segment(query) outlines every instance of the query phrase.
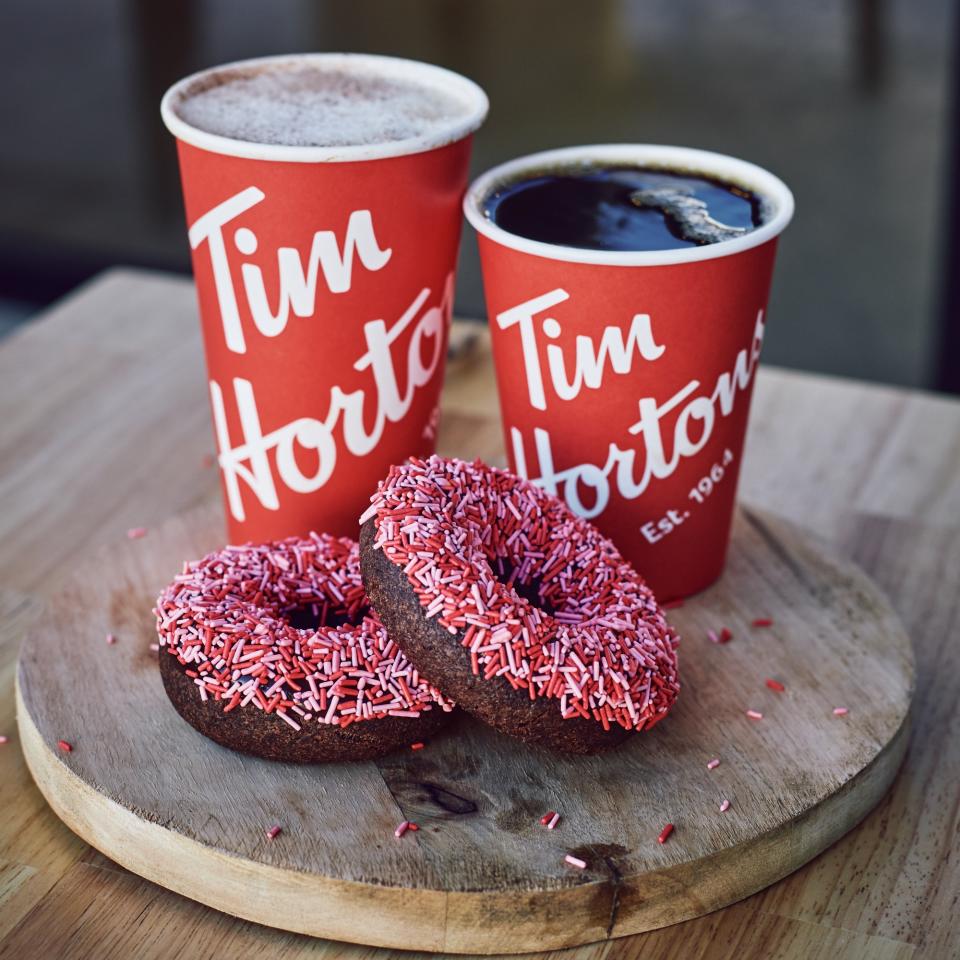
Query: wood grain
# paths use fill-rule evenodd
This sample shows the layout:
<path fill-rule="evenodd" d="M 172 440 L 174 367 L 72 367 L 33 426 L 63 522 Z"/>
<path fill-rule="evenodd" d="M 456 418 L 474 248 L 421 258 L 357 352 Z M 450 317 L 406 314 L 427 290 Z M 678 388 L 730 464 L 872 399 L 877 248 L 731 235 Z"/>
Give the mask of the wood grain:
<path fill-rule="evenodd" d="M 719 584 L 671 615 L 681 633 L 683 694 L 667 723 L 600 758 L 567 757 L 516 743 L 464 717 L 420 752 L 400 751 L 381 761 L 306 768 L 260 761 L 217 747 L 182 722 L 165 699 L 150 642 L 153 638 L 152 600 L 183 562 L 220 545 L 220 511 L 204 509 L 171 520 L 145 538 L 96 552 L 61 589 L 23 646 L 18 677 L 18 719 L 24 753 L 40 789 L 71 829 L 128 868 L 176 891 L 240 916 L 299 932 L 398 948 L 487 952 L 563 947 L 672 924 L 734 902 L 793 871 L 859 821 L 887 789 L 905 751 L 914 666 L 909 642 L 883 595 L 852 565 L 825 556 L 824 545 L 767 516 L 746 511 L 736 523 L 726 574 Z M 404 818 L 419 822 L 422 831 L 397 843 L 392 828 Z M 561 827 L 548 833 L 537 822 L 548 808 L 562 813 Z M 725 625 L 735 640 L 718 647 L 706 633 Z M 590 864 L 582 875 L 563 864 L 568 851 Z M 655 839 L 668 820 L 677 826 L 668 845 Z M 280 839 L 266 842 L 263 831 L 274 822 L 284 826 Z M 776 618 L 772 629 L 750 627 L 758 614 Z M 837 719 L 831 709 L 857 703 L 853 716 Z M 786 693 L 768 690 L 765 677 L 782 679 Z M 745 717 L 747 708 L 763 710 L 760 722 Z M 74 745 L 69 755 L 57 750 L 60 738 Z M 723 762 L 711 773 L 704 764 L 715 755 Z M 722 815 L 717 806 L 725 797 L 733 806 Z"/>
<path fill-rule="evenodd" d="M 891 791 L 862 824 L 814 861 L 758 896 L 706 917 L 647 934 L 565 952 L 563 958 L 601 960 L 606 956 L 788 958 L 911 955 L 937 960 L 959 954 L 960 846 L 956 784 L 960 781 L 960 610 L 960 402 L 923 393 L 763 367 L 759 369 L 740 491 L 744 499 L 828 537 L 882 583 L 916 644 L 918 673 L 910 754 Z M 16 602 L 52 597 L 84 553 L 97 544 L 122 542 L 128 526 L 154 525 L 175 512 L 218 500 L 216 476 L 201 464 L 212 445 L 194 293 L 189 280 L 145 271 L 112 270 L 0 344 L 0 585 Z M 207 909 L 121 870 L 101 870 L 96 896 L 89 895 L 90 862 L 107 863 L 60 823 L 33 785 L 16 741 L 12 676 L 23 617 L 0 616 L 0 668 L 6 696 L 0 698 L 0 732 L 12 738 L 0 751 L 0 888 L 13 894 L 0 908 L 0 956 L 98 956 L 110 960 L 138 957 L 289 956 L 385 960 L 394 953 L 281 934 Z M 451 454 L 503 458 L 486 333 L 481 328 L 476 348 L 449 366 L 440 443 Z"/>

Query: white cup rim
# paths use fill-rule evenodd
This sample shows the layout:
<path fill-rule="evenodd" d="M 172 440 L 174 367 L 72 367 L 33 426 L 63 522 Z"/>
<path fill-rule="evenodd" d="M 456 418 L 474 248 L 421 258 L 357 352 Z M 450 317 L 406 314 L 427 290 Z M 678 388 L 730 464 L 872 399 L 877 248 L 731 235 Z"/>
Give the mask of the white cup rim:
<path fill-rule="evenodd" d="M 527 155 L 496 166 L 479 177 L 469 187 L 463 201 L 464 215 L 478 233 L 508 248 L 549 259 L 568 262 L 624 266 L 653 266 L 690 263 L 728 256 L 762 245 L 780 234 L 790 222 L 795 208 L 793 194 L 782 180 L 759 166 L 727 155 L 685 147 L 649 144 L 598 144 L 563 148 Z M 652 251 L 608 251 L 557 245 L 525 238 L 504 230 L 484 214 L 484 201 L 498 186 L 543 167 L 574 165 L 578 164 L 619 163 L 659 166 L 712 177 L 748 189 L 770 203 L 773 213 L 764 224 L 743 236 L 702 246 Z"/>
<path fill-rule="evenodd" d="M 477 84 L 462 75 L 438 66 L 402 58 L 361 53 L 301 53 L 254 58 L 218 65 L 192 74 L 178 81 L 167 90 L 161 101 L 161 116 L 166 126 L 176 138 L 198 148 L 223 155 L 261 160 L 297 162 L 352 162 L 397 157 L 429 151 L 458 141 L 472 133 L 483 123 L 489 108 L 487 96 Z M 226 71 L 253 69 L 279 64 L 304 62 L 320 64 L 344 70 L 373 70 L 382 75 L 418 81 L 439 87 L 463 101 L 464 111 L 448 124 L 426 135 L 383 143 L 329 147 L 265 144 L 212 134 L 187 123 L 176 112 L 177 105 L 191 87 Z"/>

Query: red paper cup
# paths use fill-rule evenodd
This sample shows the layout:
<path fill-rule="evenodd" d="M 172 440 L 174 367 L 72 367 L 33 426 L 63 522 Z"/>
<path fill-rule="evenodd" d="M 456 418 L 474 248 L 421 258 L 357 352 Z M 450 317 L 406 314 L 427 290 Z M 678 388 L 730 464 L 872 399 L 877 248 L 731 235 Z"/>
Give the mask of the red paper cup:
<path fill-rule="evenodd" d="M 764 332 L 765 314 L 778 237 L 793 215 L 793 195 L 779 179 L 753 164 L 709 152 L 665 146 L 611 145 L 568 148 L 525 157 L 495 168 L 472 184 L 463 203 L 466 215 L 478 233 L 506 446 L 512 469 L 565 499 L 575 513 L 595 521 L 665 600 L 687 596 L 711 584 L 723 570 L 754 377 Z M 698 174 L 744 186 L 769 202 L 771 212 L 765 224 L 743 237 L 707 246 L 651 252 L 615 252 L 559 246 L 522 238 L 500 228 L 484 216 L 484 201 L 501 185 L 544 171 L 580 164 L 655 166 Z"/>
<path fill-rule="evenodd" d="M 266 58 L 213 68 L 180 81 L 163 97 L 162 116 L 177 142 L 230 540 L 264 540 L 316 530 L 352 535 L 371 492 L 392 463 L 433 452 L 461 222 L 460 203 L 466 184 L 471 136 L 487 114 L 487 98 L 475 83 L 439 67 L 393 58 L 346 53 Z M 285 64 L 309 62 L 389 79 L 404 79 L 439 88 L 464 106 L 445 128 L 428 136 L 370 145 L 325 148 L 270 145 L 212 135 L 185 122 L 176 111 L 183 98 L 226 75 Z"/>

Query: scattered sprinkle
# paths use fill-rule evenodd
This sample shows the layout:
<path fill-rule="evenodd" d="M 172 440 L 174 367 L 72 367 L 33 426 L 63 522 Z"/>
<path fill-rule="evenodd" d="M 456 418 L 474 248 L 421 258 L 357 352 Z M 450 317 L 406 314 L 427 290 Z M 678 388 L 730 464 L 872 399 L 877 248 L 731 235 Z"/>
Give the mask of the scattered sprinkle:
<path fill-rule="evenodd" d="M 662 830 L 658 837 L 658 843 L 663 844 L 666 842 L 674 830 L 674 825 L 671 823 L 667 823 Z"/>
<path fill-rule="evenodd" d="M 272 840 L 276 838 L 282 831 L 282 827 L 279 825 L 274 825 L 265 831 L 266 839 Z"/>
<path fill-rule="evenodd" d="M 159 652 L 160 648 L 159 644 L 154 642 L 154 643 L 149 644 L 149 649 L 154 652 Z"/>
<path fill-rule="evenodd" d="M 417 832 L 420 828 L 418 824 L 414 822 L 408 822 L 408 829 L 413 832 Z"/>
<path fill-rule="evenodd" d="M 772 618 L 758 618 L 753 620 L 751 625 L 756 628 L 763 628 L 772 626 L 774 622 Z"/>
<path fill-rule="evenodd" d="M 566 863 L 579 869 L 586 869 L 587 865 L 585 861 L 570 854 L 567 854 L 564 858 Z"/>
<path fill-rule="evenodd" d="M 549 811 L 540 818 L 540 824 L 546 826 L 555 815 L 555 811 Z"/>
<path fill-rule="evenodd" d="M 786 688 L 783 684 L 776 680 L 768 677 L 765 681 L 767 687 L 777 692 L 785 692 Z"/>
<path fill-rule="evenodd" d="M 849 712 L 847 707 L 837 707 L 833 709 L 834 715 L 839 716 L 845 716 Z"/>
<path fill-rule="evenodd" d="M 105 637 L 105 642 L 109 645 L 113 645 L 116 643 L 117 639 L 115 635 L 111 633 L 107 633 Z"/>
<path fill-rule="evenodd" d="M 666 611 L 680 608 L 684 606 L 684 599 L 675 599 L 661 604 L 661 609 Z"/>
<path fill-rule="evenodd" d="M 424 749 L 425 745 L 423 742 L 416 742 L 410 745 L 410 750 L 416 751 Z"/>
<path fill-rule="evenodd" d="M 712 629 L 707 631 L 707 634 L 711 642 L 715 644 L 719 644 L 720 640 L 716 632 Z"/>
<path fill-rule="evenodd" d="M 72 744 L 62 739 L 58 740 L 58 746 L 60 750 L 66 753 L 72 752 L 73 748 Z"/>
<path fill-rule="evenodd" d="M 0 735 L 0 746 L 9 742 L 9 737 L 5 735 Z"/>
<path fill-rule="evenodd" d="M 399 839 L 409 830 L 411 825 L 409 821 L 404 821 L 398 825 L 394 832 L 395 837 Z"/>
<path fill-rule="evenodd" d="M 719 811 L 722 813 L 726 812 L 730 807 L 730 802 L 728 799 L 724 799 L 719 806 Z"/>
<path fill-rule="evenodd" d="M 133 540 L 142 538 L 147 535 L 147 528 L 143 527 L 135 527 L 127 530 L 127 538 Z"/>
<path fill-rule="evenodd" d="M 552 830 L 556 827 L 560 820 L 560 816 L 559 813 L 554 813 L 551 819 L 546 824 L 547 829 Z"/>
<path fill-rule="evenodd" d="M 733 633 L 727 628 L 725 627 L 721 629 L 719 637 L 719 642 L 722 644 L 728 643 L 733 637 Z"/>
<path fill-rule="evenodd" d="M 719 758 L 714 758 L 709 761 L 706 765 L 708 770 L 712 770 L 719 766 L 720 762 Z"/>
<path fill-rule="evenodd" d="M 755 720 L 759 720 L 763 719 L 763 714 L 760 712 L 752 709 L 746 711 L 746 716 L 750 718 Z"/>

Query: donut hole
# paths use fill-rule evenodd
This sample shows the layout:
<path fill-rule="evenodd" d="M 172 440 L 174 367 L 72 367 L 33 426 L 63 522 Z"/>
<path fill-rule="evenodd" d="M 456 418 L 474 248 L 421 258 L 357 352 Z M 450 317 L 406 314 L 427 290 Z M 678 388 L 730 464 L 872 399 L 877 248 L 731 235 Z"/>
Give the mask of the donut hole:
<path fill-rule="evenodd" d="M 321 628 L 359 625 L 370 612 L 368 605 L 362 605 L 351 611 L 345 607 L 325 601 L 319 603 L 311 603 L 291 607 L 281 611 L 281 616 L 294 629 L 314 631 Z"/>
<path fill-rule="evenodd" d="M 514 564 L 509 557 L 496 557 L 490 560 L 491 571 L 496 579 L 505 586 L 512 590 L 519 596 L 541 610 L 546 616 L 553 616 L 556 612 L 556 608 L 544 591 L 540 578 L 535 576 L 525 580 L 520 578 L 518 565 Z"/>

